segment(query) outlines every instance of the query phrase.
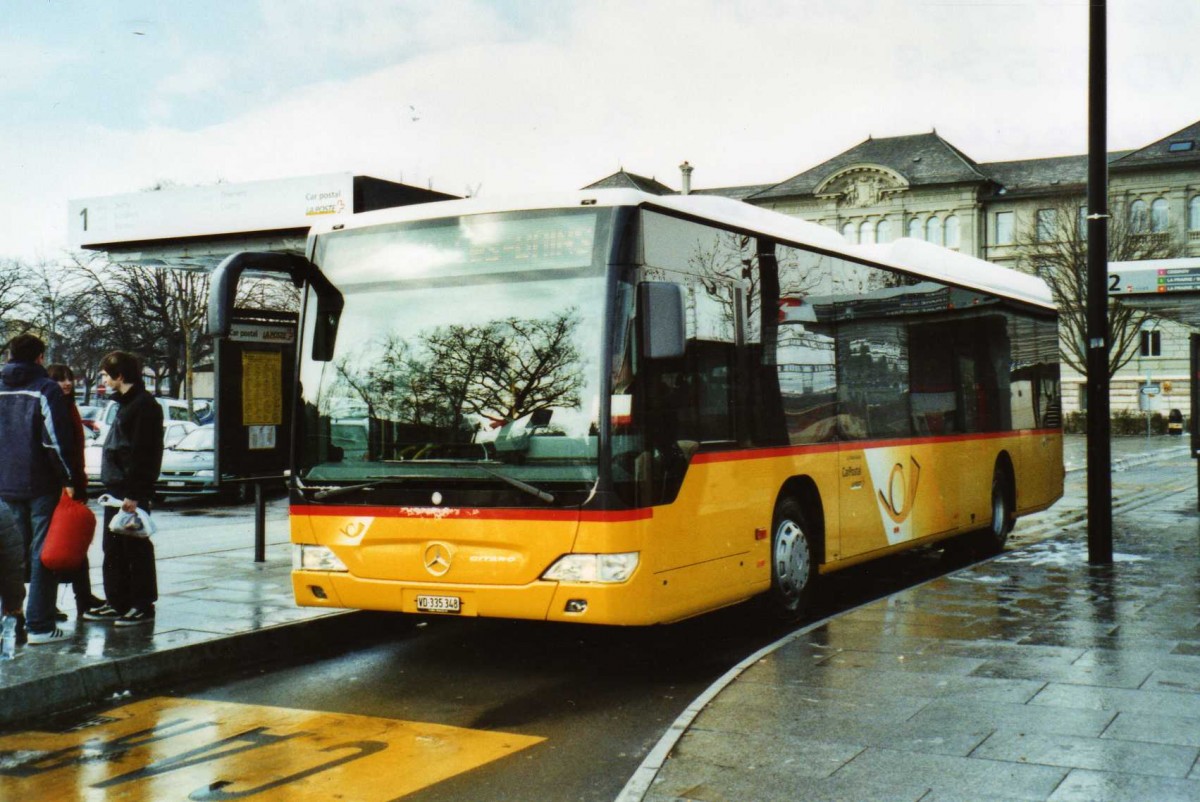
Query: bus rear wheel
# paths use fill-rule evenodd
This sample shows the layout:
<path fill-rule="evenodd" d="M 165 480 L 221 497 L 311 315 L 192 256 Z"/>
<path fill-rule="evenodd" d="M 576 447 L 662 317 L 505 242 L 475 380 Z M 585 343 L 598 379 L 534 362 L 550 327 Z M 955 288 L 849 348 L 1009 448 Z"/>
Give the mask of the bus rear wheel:
<path fill-rule="evenodd" d="M 813 533 L 808 523 L 802 506 L 794 498 L 784 498 L 778 505 L 775 512 L 771 545 L 771 558 L 772 562 L 770 600 L 775 611 L 787 620 L 798 618 L 804 611 L 811 596 L 817 573 Z"/>
<path fill-rule="evenodd" d="M 986 545 L 989 551 L 997 554 L 1003 550 L 1015 522 L 1015 515 L 1009 485 L 1008 476 L 998 465 L 994 471 L 991 490 L 991 506 L 992 518 L 991 523 L 986 531 Z"/>

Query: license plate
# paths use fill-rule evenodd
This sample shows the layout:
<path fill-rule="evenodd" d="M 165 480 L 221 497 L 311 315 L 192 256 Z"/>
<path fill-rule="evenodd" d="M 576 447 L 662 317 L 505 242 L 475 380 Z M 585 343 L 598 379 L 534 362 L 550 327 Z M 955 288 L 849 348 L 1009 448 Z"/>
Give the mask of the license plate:
<path fill-rule="evenodd" d="M 460 597 L 444 596 L 418 595 L 416 599 L 417 610 L 421 612 L 458 613 L 461 611 L 461 601 Z"/>
<path fill-rule="evenodd" d="M 167 486 L 172 487 L 182 487 L 186 484 L 181 481 L 171 481 L 166 483 Z"/>

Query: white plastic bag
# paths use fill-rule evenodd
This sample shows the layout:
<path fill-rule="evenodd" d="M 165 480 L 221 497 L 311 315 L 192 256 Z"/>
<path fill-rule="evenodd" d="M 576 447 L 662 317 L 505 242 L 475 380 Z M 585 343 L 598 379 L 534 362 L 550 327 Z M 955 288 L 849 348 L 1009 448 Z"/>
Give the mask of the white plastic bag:
<path fill-rule="evenodd" d="M 119 511 L 113 518 L 108 527 L 111 532 L 131 537 L 148 538 L 156 532 L 156 527 L 150 515 L 139 506 L 134 512 Z M 97 500 L 102 506 L 120 507 L 123 501 L 105 493 Z"/>

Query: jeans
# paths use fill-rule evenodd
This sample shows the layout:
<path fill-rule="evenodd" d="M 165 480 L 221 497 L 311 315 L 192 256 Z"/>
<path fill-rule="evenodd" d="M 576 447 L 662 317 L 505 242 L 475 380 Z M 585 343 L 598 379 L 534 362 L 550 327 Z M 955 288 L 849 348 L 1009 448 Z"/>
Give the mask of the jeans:
<path fill-rule="evenodd" d="M 154 547 L 150 538 L 140 538 L 110 532 L 108 526 L 120 508 L 105 507 L 103 534 L 103 567 L 104 589 L 108 604 L 116 610 L 123 613 L 133 608 L 150 611 L 158 598 Z"/>
<path fill-rule="evenodd" d="M 6 499 L 5 502 L 13 514 L 18 530 L 31 543 L 30 556 L 30 584 L 26 614 L 27 630 L 31 633 L 52 632 L 56 627 L 55 615 L 58 583 L 56 576 L 42 565 L 40 557 L 53 514 L 61 495 L 55 494 L 26 499 Z"/>
<path fill-rule="evenodd" d="M 22 535 L 16 524 L 12 513 L 4 502 L 0 500 L 0 609 L 5 613 L 20 613 L 23 609 L 26 594 L 24 582 L 24 547 Z"/>

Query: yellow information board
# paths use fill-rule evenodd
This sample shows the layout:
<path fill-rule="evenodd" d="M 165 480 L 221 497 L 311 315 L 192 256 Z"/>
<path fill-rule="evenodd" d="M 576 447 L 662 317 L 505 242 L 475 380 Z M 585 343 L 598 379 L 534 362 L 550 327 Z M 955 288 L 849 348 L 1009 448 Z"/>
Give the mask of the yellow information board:
<path fill-rule="evenodd" d="M 247 426 L 277 426 L 283 423 L 283 399 L 282 356 L 280 352 L 247 351 L 242 352 L 242 425 Z"/>

